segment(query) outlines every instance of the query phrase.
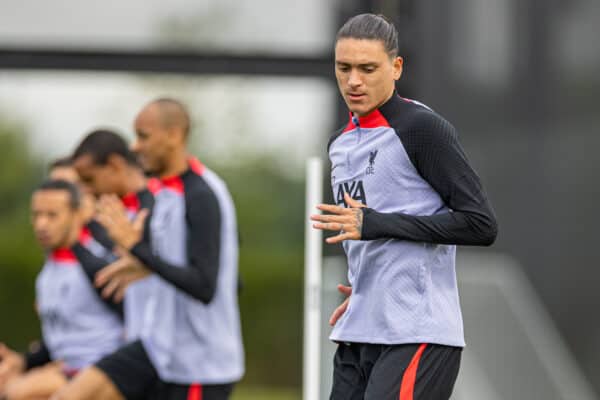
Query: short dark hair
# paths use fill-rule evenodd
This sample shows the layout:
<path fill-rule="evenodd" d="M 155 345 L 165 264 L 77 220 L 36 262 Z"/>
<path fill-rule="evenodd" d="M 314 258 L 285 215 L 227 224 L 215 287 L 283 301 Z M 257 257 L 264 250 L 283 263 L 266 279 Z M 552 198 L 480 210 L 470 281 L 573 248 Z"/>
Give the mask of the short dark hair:
<path fill-rule="evenodd" d="M 357 15 L 349 19 L 339 30 L 336 37 L 336 44 L 340 39 L 347 38 L 360 39 L 377 40 L 382 42 L 387 53 L 392 57 L 396 57 L 399 52 L 398 37 L 398 33 L 394 25 L 384 15 L 377 15 L 369 13 Z"/>
<path fill-rule="evenodd" d="M 85 155 L 90 155 L 96 165 L 106 165 L 110 156 L 114 154 L 121 156 L 129 164 L 133 166 L 139 166 L 135 155 L 130 149 L 125 139 L 117 133 L 111 130 L 103 129 L 99 129 L 88 134 L 81 142 L 75 150 L 71 158 L 75 160 Z"/>
<path fill-rule="evenodd" d="M 69 205 L 71 209 L 76 210 L 80 208 L 81 202 L 81 193 L 77 186 L 70 182 L 63 180 L 46 180 L 39 185 L 34 191 L 34 192 L 54 190 L 64 191 L 68 193 L 69 197 Z"/>
<path fill-rule="evenodd" d="M 72 167 L 72 161 L 73 161 L 71 157 L 62 157 L 56 159 L 49 164 L 48 168 L 49 172 L 56 168 L 68 167 Z"/>

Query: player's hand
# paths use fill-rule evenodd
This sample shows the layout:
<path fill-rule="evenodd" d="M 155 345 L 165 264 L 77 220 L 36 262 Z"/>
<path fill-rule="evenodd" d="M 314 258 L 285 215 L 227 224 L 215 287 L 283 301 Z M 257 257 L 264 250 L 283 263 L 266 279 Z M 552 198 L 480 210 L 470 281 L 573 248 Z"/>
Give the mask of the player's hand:
<path fill-rule="evenodd" d="M 97 207 L 97 213 L 96 217 L 100 224 L 103 225 L 111 239 L 118 245 L 126 249 L 130 249 L 141 240 L 144 229 L 144 223 L 149 213 L 148 210 L 144 209 L 138 212 L 134 220 L 130 221 L 127 216 L 126 210 L 120 200 L 115 195 L 105 195 L 100 198 Z"/>
<path fill-rule="evenodd" d="M 25 369 L 25 361 L 24 356 L 19 353 L 14 351 L 7 347 L 4 343 L 0 343 L 0 393 L 5 385 L 7 381 L 14 377 L 23 373 Z"/>
<path fill-rule="evenodd" d="M 95 283 L 96 287 L 102 288 L 102 297 L 107 298 L 112 298 L 114 302 L 121 302 L 124 298 L 127 287 L 132 283 L 144 278 L 152 273 L 145 267 L 133 256 L 126 254 L 116 261 L 101 269 L 95 276 Z"/>
<path fill-rule="evenodd" d="M 347 297 L 342 304 L 335 309 L 331 315 L 329 321 L 330 326 L 334 326 L 341 316 L 346 312 L 352 291 L 352 287 L 343 285 L 342 284 L 338 284 L 337 288 L 339 292 L 343 294 Z"/>
<path fill-rule="evenodd" d="M 339 243 L 345 240 L 360 240 L 363 222 L 363 209 L 367 206 L 353 199 L 348 193 L 344 193 L 344 198 L 348 208 L 335 205 L 323 204 L 318 205 L 316 208 L 330 214 L 316 214 L 311 216 L 312 221 L 319 221 L 312 226 L 317 229 L 333 231 L 339 231 L 338 235 L 326 239 L 327 243 L 332 244 Z"/>

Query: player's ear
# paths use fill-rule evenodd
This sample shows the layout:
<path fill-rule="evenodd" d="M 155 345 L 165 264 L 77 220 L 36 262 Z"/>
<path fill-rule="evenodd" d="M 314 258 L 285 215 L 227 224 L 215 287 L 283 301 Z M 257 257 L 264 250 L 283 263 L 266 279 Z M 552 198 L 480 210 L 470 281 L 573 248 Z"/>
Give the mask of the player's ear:
<path fill-rule="evenodd" d="M 168 129 L 168 139 L 170 143 L 174 145 L 183 144 L 185 145 L 186 141 L 186 136 L 182 129 L 179 126 L 175 125 L 169 128 Z"/>
<path fill-rule="evenodd" d="M 399 56 L 398 56 L 393 59 L 393 70 L 394 80 L 399 80 L 402 74 L 403 70 L 403 58 Z"/>
<path fill-rule="evenodd" d="M 106 165 L 110 167 L 113 170 L 120 170 L 126 167 L 127 162 L 125 160 L 122 156 L 115 154 L 110 154 L 108 157 Z"/>

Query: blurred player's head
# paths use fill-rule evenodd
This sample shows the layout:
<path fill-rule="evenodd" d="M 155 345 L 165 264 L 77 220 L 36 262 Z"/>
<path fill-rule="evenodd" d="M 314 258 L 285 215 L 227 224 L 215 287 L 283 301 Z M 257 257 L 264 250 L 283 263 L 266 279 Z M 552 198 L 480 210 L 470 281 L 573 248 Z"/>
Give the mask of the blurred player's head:
<path fill-rule="evenodd" d="M 74 166 L 83 184 L 95 195 L 108 194 L 115 194 L 122 196 L 128 193 L 127 177 L 131 169 L 140 169 L 135 156 L 130 150 L 126 141 L 118 134 L 109 130 L 96 130 L 86 136 L 76 149 L 72 157 Z"/>
<path fill-rule="evenodd" d="M 350 111 L 360 116 L 367 115 L 388 100 L 393 93 L 395 86 L 395 81 L 401 77 L 403 61 L 398 55 L 398 34 L 393 24 L 382 16 L 371 14 L 360 14 L 348 20 L 339 30 L 336 38 L 335 53 L 335 72 L 340 91 Z"/>
<path fill-rule="evenodd" d="M 79 184 L 80 179 L 77 173 L 72 164 L 72 161 L 70 157 L 65 157 L 54 160 L 50 165 L 48 169 L 48 175 L 49 179 L 54 180 L 64 180 L 75 184 Z"/>
<path fill-rule="evenodd" d="M 162 176 L 176 158 L 186 151 L 187 138 L 190 130 L 190 118 L 186 108 L 181 102 L 168 98 L 160 98 L 149 103 L 140 111 L 135 120 L 134 124 L 136 139 L 132 146 L 132 150 L 136 153 L 141 164 L 145 171 L 151 174 Z"/>
<path fill-rule="evenodd" d="M 31 218 L 34 231 L 37 240 L 44 249 L 49 250 L 69 246 L 74 234 L 77 238 L 77 235 L 81 228 L 81 221 L 79 213 L 80 205 L 80 193 L 77 187 L 72 183 L 62 180 L 50 180 L 43 183 L 34 191 L 31 201 Z"/>
<path fill-rule="evenodd" d="M 81 193 L 81 210 L 82 218 L 86 223 L 93 218 L 95 207 L 95 199 L 90 189 L 86 185 L 82 184 L 81 180 L 76 170 L 73 165 L 73 161 L 71 157 L 64 157 L 55 160 L 50 165 L 48 171 L 48 178 L 51 180 L 63 180 L 72 183 L 77 186 Z"/>

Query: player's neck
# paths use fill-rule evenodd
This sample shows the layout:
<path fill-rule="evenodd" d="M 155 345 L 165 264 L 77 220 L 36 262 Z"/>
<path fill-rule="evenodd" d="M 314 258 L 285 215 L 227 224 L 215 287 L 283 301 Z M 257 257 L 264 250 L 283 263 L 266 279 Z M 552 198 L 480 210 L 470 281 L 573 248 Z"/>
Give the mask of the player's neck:
<path fill-rule="evenodd" d="M 159 178 L 163 179 L 171 177 L 178 176 L 184 173 L 189 168 L 188 159 L 189 158 L 187 152 L 184 147 L 182 150 L 176 151 L 165 169 L 160 174 Z"/>

